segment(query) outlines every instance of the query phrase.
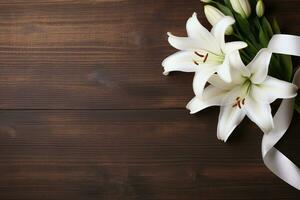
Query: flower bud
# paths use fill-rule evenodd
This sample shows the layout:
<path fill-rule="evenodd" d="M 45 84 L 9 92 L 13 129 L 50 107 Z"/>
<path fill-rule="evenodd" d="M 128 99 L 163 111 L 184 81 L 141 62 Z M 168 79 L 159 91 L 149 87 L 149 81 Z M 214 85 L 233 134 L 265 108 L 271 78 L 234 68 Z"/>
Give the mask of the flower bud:
<path fill-rule="evenodd" d="M 264 14 L 265 10 L 265 6 L 262 0 L 259 0 L 256 5 L 256 13 L 258 17 L 262 17 Z"/>
<path fill-rule="evenodd" d="M 209 3 L 213 0 L 201 0 L 201 2 L 208 3 Z"/>
<path fill-rule="evenodd" d="M 210 5 L 206 5 L 205 7 L 204 5 L 204 9 L 205 15 L 210 24 L 213 26 L 217 23 L 225 16 L 221 11 L 214 7 Z M 231 35 L 233 32 L 233 28 L 230 26 L 226 31 L 226 35 Z"/>
<path fill-rule="evenodd" d="M 239 13 L 243 18 L 248 18 L 251 14 L 251 6 L 248 0 L 230 0 L 230 2 L 235 12 Z"/>

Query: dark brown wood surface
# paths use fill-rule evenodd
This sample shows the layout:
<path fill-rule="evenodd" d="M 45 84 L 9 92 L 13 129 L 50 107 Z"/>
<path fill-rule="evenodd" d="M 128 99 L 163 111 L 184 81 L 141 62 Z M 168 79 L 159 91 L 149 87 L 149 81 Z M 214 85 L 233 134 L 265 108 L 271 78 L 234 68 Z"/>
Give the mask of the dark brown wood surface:
<path fill-rule="evenodd" d="M 175 51 L 167 43 L 166 31 L 170 31 L 179 35 L 185 35 L 185 21 L 194 11 L 198 12 L 201 19 L 207 25 L 203 15 L 203 5 L 197 0 L 0 0 L 0 200 L 156 200 L 191 200 L 226 199 L 230 200 L 257 199 L 300 199 L 300 193 L 272 174 L 262 163 L 260 148 L 262 134 L 258 128 L 247 120 L 236 130 L 227 144 L 217 141 L 216 134 L 218 109 L 214 107 L 192 117 L 184 108 L 186 104 L 193 95 L 191 86 L 192 74 L 175 73 L 168 77 L 162 76 L 161 60 Z M 277 16 L 285 33 L 300 34 L 300 4 L 298 0 L 267 0 L 270 13 Z M 277 147 L 299 165 L 300 155 L 299 115 L 296 115 L 289 131 Z"/>

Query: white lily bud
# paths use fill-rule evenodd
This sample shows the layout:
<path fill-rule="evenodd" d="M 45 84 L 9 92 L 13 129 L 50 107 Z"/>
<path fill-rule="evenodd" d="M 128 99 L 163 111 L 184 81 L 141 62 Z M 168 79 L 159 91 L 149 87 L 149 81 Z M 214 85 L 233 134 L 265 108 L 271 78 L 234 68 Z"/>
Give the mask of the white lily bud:
<path fill-rule="evenodd" d="M 208 3 L 209 3 L 213 0 L 201 0 L 201 2 Z"/>
<path fill-rule="evenodd" d="M 265 10 L 265 6 L 262 0 L 259 0 L 256 5 L 256 13 L 258 17 L 262 17 L 264 14 Z"/>
<path fill-rule="evenodd" d="M 251 8 L 250 4 L 248 0 L 230 0 L 232 6 L 235 12 L 239 13 L 243 18 L 248 18 L 251 14 Z"/>
<path fill-rule="evenodd" d="M 210 24 L 213 26 L 217 23 L 224 17 L 226 16 L 221 12 L 221 11 L 214 7 L 210 5 L 206 5 L 205 7 L 204 5 L 204 9 L 205 15 Z M 233 29 L 231 25 L 229 28 L 228 27 L 225 34 L 227 35 L 231 35 L 233 33 Z"/>

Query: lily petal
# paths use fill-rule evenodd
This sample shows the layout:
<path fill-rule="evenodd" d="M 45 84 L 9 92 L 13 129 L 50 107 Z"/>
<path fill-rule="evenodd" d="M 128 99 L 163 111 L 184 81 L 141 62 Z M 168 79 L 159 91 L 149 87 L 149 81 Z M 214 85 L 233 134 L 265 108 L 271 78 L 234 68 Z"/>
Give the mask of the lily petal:
<path fill-rule="evenodd" d="M 264 133 L 268 133 L 274 128 L 274 124 L 270 105 L 265 103 L 256 101 L 254 98 L 248 97 L 245 102 L 245 108 L 248 116 L 250 120 L 257 124 Z"/>
<path fill-rule="evenodd" d="M 204 88 L 210 77 L 217 71 L 219 66 L 212 65 L 208 65 L 205 67 L 203 67 L 196 72 L 194 77 L 193 84 L 193 88 L 195 95 L 201 98 L 202 97 Z"/>
<path fill-rule="evenodd" d="M 208 50 L 206 44 L 196 39 L 187 37 L 179 37 L 175 36 L 170 33 L 168 33 L 169 36 L 168 41 L 170 44 L 170 45 L 179 50 L 186 51 L 195 51 L 203 49 L 204 50 Z"/>
<path fill-rule="evenodd" d="M 243 77 L 250 77 L 251 75 L 251 74 L 248 68 L 246 67 L 241 59 L 240 54 L 238 50 L 236 50 L 229 54 L 229 61 L 231 68 L 230 70 L 232 79 L 232 83 L 237 84 L 241 84 L 246 79 Z"/>
<path fill-rule="evenodd" d="M 225 44 L 224 51 L 226 53 L 231 53 L 231 52 L 245 48 L 248 46 L 247 43 L 239 41 L 234 41 L 236 42 L 229 42 Z"/>
<path fill-rule="evenodd" d="M 245 65 L 242 60 L 240 54 L 238 50 L 234 50 L 236 51 L 232 51 L 229 55 L 229 58 L 230 66 L 232 66 L 232 68 L 236 69 L 243 73 L 242 75 L 246 76 L 250 76 L 251 74 L 249 70 Z"/>
<path fill-rule="evenodd" d="M 244 118 L 246 114 L 244 110 L 245 109 L 240 109 L 236 107 L 232 107 L 232 105 L 228 105 L 226 106 L 222 106 L 221 108 L 217 130 L 217 135 L 218 139 L 223 141 L 226 142 L 234 130 L 241 122 Z"/>
<path fill-rule="evenodd" d="M 256 56 L 248 66 L 249 69 L 252 74 L 251 81 L 256 84 L 260 84 L 261 83 L 266 79 L 268 72 L 269 64 L 272 56 L 272 52 L 271 52 L 267 49 L 261 49 Z"/>
<path fill-rule="evenodd" d="M 231 107 L 237 102 L 237 98 L 241 99 L 241 101 L 244 97 L 245 99 L 246 93 L 247 92 L 243 90 L 243 86 L 241 85 L 234 85 L 234 87 L 233 87 L 228 91 L 227 92 L 226 96 L 224 97 L 222 102 L 221 105 L 224 106 L 231 106 Z"/>
<path fill-rule="evenodd" d="M 186 108 L 189 109 L 191 114 L 197 113 L 198 112 L 204 109 L 209 107 L 221 105 L 222 100 L 226 92 L 226 91 L 220 89 L 213 86 L 209 86 L 204 90 L 203 94 L 203 98 L 195 97 L 187 104 Z"/>
<path fill-rule="evenodd" d="M 227 91 L 232 89 L 234 87 L 234 83 L 232 82 L 230 82 L 228 83 L 221 79 L 220 76 L 216 75 L 218 74 L 213 74 L 208 81 L 209 83 L 215 87 L 216 87 L 223 90 L 227 90 Z"/>
<path fill-rule="evenodd" d="M 225 33 L 228 27 L 229 27 L 235 23 L 234 17 L 226 16 L 223 18 L 212 28 L 211 33 L 214 35 L 218 42 L 223 52 L 225 51 Z"/>
<path fill-rule="evenodd" d="M 218 74 L 222 80 L 223 79 L 225 82 L 229 82 L 228 83 L 232 81 L 231 74 L 231 69 L 229 61 L 229 59 L 228 55 L 226 55 L 224 61 L 222 65 L 221 64 L 218 70 Z"/>
<path fill-rule="evenodd" d="M 297 86 L 291 83 L 287 82 L 268 76 L 267 77 L 266 79 L 261 85 L 257 86 L 253 86 L 252 90 L 251 91 L 253 98 L 255 95 L 256 99 L 258 99 L 268 104 L 269 104 L 273 102 L 277 99 L 286 99 L 293 98 L 297 96 L 297 90 L 298 90 Z"/>
<path fill-rule="evenodd" d="M 189 72 L 195 72 L 199 66 L 195 64 L 194 59 L 195 59 L 195 55 L 193 52 L 189 51 L 180 51 L 168 57 L 162 62 L 162 66 L 164 67 L 164 75 L 168 75 L 169 73 L 170 72 L 174 71 Z"/>
<path fill-rule="evenodd" d="M 201 41 L 205 46 L 207 50 L 217 53 L 221 53 L 221 50 L 216 40 L 212 34 L 200 23 L 197 17 L 197 15 L 195 12 L 188 20 L 186 26 L 188 37 Z"/>

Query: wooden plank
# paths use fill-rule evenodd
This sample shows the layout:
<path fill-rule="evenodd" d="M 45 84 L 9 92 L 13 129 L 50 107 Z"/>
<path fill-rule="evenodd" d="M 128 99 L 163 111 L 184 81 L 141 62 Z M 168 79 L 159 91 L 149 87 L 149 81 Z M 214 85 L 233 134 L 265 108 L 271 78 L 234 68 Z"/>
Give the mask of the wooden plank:
<path fill-rule="evenodd" d="M 192 117 L 182 108 L 193 95 L 191 87 L 192 74 L 176 73 L 169 77 L 163 77 L 160 64 L 163 58 L 175 51 L 166 42 L 166 32 L 171 31 L 179 35 L 185 35 L 184 25 L 187 18 L 196 10 L 199 14 L 201 21 L 205 21 L 199 1 L 165 0 L 156 1 L 150 0 L 12 0 L 0 2 L 0 110 L 0 199 L 9 200 L 57 200 L 130 199 L 149 200 L 238 199 L 299 199 L 299 193 L 276 177 L 263 165 L 260 151 L 261 131 L 247 120 L 235 132 L 228 144 L 224 144 L 216 139 L 217 109 L 211 109 Z M 282 1 L 278 0 L 265 0 L 272 14 L 278 17 L 285 32 L 300 34 L 299 14 L 300 4 L 295 0 Z M 299 144 L 300 140 L 297 123 L 300 119 L 298 114 L 289 132 L 277 147 L 296 163 L 300 165 Z"/>
<path fill-rule="evenodd" d="M 167 47 L 166 34 L 167 30 L 174 28 L 178 23 L 183 25 L 179 30 L 184 31 L 184 22 L 191 13 L 191 8 L 187 9 L 183 15 L 174 19 L 175 13 L 163 16 L 163 10 L 168 8 L 170 1 L 166 1 L 153 4 L 153 1 L 134 1 L 13 1 L 13 3 L 0 3 L 0 93 L 0 108 L 5 109 L 33 109 L 91 109 L 95 108 L 102 109 L 112 108 L 116 109 L 141 108 L 159 108 L 184 107 L 189 98 L 192 97 L 191 81 L 192 75 L 181 75 L 175 79 L 162 77 L 161 61 L 164 57 L 174 51 Z M 180 1 L 171 3 L 182 11 L 189 6 Z"/>
<path fill-rule="evenodd" d="M 188 100 L 192 98 L 193 94 L 191 86 L 192 74 L 177 73 L 170 77 L 162 76 L 161 60 L 174 51 L 167 43 L 166 31 L 171 31 L 179 35 L 185 35 L 185 21 L 194 11 L 198 12 L 202 22 L 206 22 L 202 13 L 202 5 L 198 1 L 183 1 L 163 0 L 159 1 L 123 0 L 49 0 L 45 1 L 35 0 L 0 1 L 0 109 L 131 109 L 184 108 Z M 282 22 L 293 21 L 293 26 L 287 26 L 283 23 L 284 29 L 293 33 L 299 33 L 298 13 L 299 5 L 296 0 L 284 2 L 277 0 L 271 2 L 273 11 L 278 16 Z"/>
<path fill-rule="evenodd" d="M 217 111 L 213 109 L 196 116 L 190 116 L 187 112 L 179 110 L 152 111 L 0 111 L 0 199 L 12 200 L 25 199 L 35 200 L 86 199 L 159 199 L 163 200 L 224 199 L 255 199 L 259 197 L 263 199 L 299 199 L 299 193 L 276 177 L 263 165 L 260 152 L 261 132 L 246 120 L 226 145 L 216 140 L 215 129 Z M 296 154 L 300 140 L 296 124 L 299 119 L 298 115 L 289 133 L 279 147 L 299 164 L 300 157 Z"/>

